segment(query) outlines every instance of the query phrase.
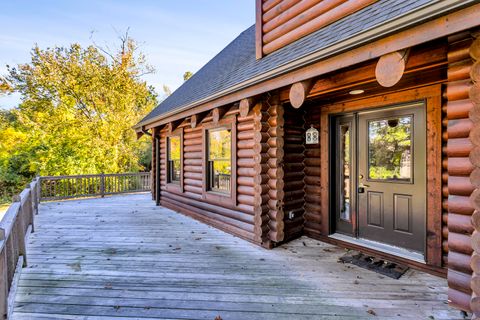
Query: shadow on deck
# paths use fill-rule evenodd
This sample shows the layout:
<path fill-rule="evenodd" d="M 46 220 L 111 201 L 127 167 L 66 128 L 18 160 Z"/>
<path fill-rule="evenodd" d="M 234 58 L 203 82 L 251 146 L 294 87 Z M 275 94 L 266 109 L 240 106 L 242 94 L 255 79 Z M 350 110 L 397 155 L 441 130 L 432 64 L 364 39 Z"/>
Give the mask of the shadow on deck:
<path fill-rule="evenodd" d="M 316 319 L 462 319 L 460 312 L 447 307 L 447 280 L 411 270 L 399 280 L 394 280 L 369 271 L 337 262 L 338 257 L 344 253 L 343 249 L 307 238 L 302 238 L 270 251 L 256 246 L 167 209 L 156 207 L 148 194 L 138 194 L 96 199 L 42 203 L 36 222 L 36 232 L 30 236 L 28 247 L 29 266 L 22 271 L 17 292 L 13 319 L 224 319 Z"/>

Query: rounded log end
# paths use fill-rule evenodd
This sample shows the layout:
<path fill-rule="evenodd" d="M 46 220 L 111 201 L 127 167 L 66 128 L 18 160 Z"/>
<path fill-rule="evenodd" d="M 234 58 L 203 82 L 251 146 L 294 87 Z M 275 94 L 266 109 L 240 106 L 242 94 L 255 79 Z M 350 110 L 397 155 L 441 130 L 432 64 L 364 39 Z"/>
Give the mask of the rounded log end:
<path fill-rule="evenodd" d="M 190 122 L 191 128 L 196 128 L 197 124 L 197 117 L 196 115 L 192 115 L 190 119 Z"/>
<path fill-rule="evenodd" d="M 376 66 L 375 73 L 377 81 L 381 86 L 386 87 L 391 87 L 398 83 L 401 79 L 405 70 L 405 64 L 404 54 L 400 52 L 394 52 L 382 56 L 379 59 Z"/>
<path fill-rule="evenodd" d="M 300 82 L 293 84 L 290 89 L 289 96 L 290 102 L 293 107 L 297 109 L 301 107 L 305 100 L 307 96 L 307 94 L 305 86 Z"/>
<path fill-rule="evenodd" d="M 240 117 L 247 117 L 250 110 L 251 106 L 253 103 L 252 99 L 250 98 L 245 98 L 240 101 L 239 107 L 239 111 Z"/>
<path fill-rule="evenodd" d="M 472 59 L 477 60 L 477 61 L 480 60 L 480 37 L 476 39 L 475 39 L 471 45 L 469 51 L 469 53 Z"/>
<path fill-rule="evenodd" d="M 469 94 L 469 98 L 476 104 L 480 104 L 480 83 L 478 83 L 470 87 Z"/>

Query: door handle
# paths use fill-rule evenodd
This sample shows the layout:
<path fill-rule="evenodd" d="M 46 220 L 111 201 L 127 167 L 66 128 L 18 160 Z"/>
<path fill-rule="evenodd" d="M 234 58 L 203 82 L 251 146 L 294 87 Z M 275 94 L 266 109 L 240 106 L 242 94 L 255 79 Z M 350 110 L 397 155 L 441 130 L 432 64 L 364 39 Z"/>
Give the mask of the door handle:
<path fill-rule="evenodd" d="M 358 187 L 361 188 L 366 188 L 370 187 L 370 185 L 362 184 L 364 183 L 359 183 Z"/>

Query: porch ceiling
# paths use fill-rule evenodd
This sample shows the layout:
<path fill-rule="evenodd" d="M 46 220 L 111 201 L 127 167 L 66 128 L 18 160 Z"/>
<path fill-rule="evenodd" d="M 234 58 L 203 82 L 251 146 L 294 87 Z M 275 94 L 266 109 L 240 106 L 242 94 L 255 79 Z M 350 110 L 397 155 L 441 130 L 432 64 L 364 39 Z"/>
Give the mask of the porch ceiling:
<path fill-rule="evenodd" d="M 344 253 L 343 249 L 306 238 L 302 238 L 273 250 L 266 250 L 212 228 L 175 212 L 153 205 L 149 193 L 96 199 L 42 203 L 36 222 L 36 232 L 31 235 L 28 246 L 29 267 L 22 271 L 17 292 L 14 313 L 14 319 L 110 319 L 115 318 L 180 319 L 260 319 L 371 319 L 374 313 L 379 320 L 395 317 L 402 319 L 460 319 L 460 314 L 446 305 L 447 284 L 445 280 L 416 271 L 410 271 L 399 280 L 393 280 L 363 269 L 337 263 L 338 257 Z"/>

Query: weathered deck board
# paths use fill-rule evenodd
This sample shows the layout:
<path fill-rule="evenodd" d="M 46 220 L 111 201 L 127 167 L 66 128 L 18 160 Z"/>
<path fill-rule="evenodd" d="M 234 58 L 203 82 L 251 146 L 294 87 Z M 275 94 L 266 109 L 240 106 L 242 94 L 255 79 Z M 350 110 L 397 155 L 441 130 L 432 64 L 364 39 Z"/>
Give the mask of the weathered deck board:
<path fill-rule="evenodd" d="M 446 280 L 411 270 L 398 281 L 352 266 L 340 264 L 336 260 L 344 252 L 340 248 L 306 238 L 300 239 L 276 249 L 268 251 L 169 210 L 155 206 L 146 193 L 97 199 L 42 203 L 37 218 L 36 231 L 29 239 L 28 251 L 29 267 L 22 271 L 16 298 L 14 319 L 213 319 L 219 315 L 222 319 L 392 319 L 462 319 L 460 313 L 446 306 Z"/>

